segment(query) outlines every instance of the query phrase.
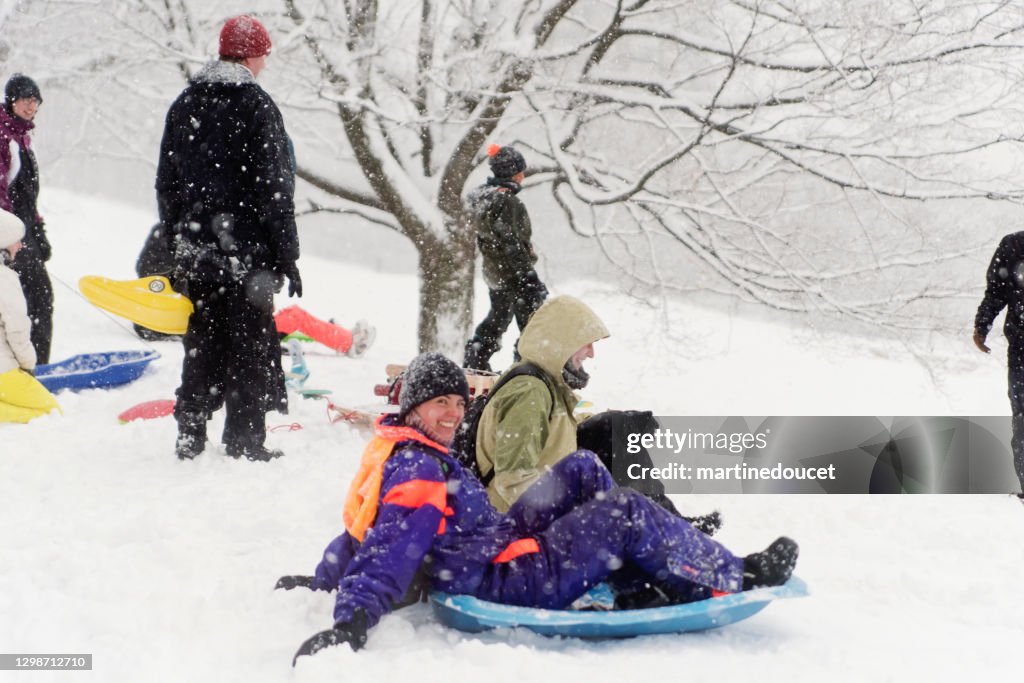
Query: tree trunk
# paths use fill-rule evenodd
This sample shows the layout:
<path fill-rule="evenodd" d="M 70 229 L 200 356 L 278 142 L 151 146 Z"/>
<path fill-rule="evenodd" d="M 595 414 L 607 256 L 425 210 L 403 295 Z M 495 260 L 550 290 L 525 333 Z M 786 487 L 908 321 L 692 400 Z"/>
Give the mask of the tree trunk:
<path fill-rule="evenodd" d="M 443 353 L 461 365 L 466 342 L 469 338 L 473 320 L 475 247 L 475 230 L 461 217 L 451 228 L 448 241 L 425 240 L 418 244 L 419 252 L 420 308 L 418 330 L 419 352 L 436 351 Z"/>

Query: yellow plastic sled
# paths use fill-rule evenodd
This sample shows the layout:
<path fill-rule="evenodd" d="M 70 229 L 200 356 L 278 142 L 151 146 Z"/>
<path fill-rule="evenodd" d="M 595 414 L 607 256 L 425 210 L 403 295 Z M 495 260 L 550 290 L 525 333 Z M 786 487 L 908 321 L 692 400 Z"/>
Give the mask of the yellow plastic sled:
<path fill-rule="evenodd" d="M 187 331 L 188 320 L 193 310 L 193 304 L 189 299 L 173 290 L 168 279 L 162 276 L 154 276 L 133 280 L 120 281 L 98 276 L 83 276 L 79 282 L 79 289 L 89 301 L 100 308 L 127 319 L 143 327 L 166 334 L 183 334 Z"/>
<path fill-rule="evenodd" d="M 14 369 L 0 375 L 0 423 L 26 423 L 35 418 L 49 413 L 54 409 L 61 410 L 53 395 L 31 375 L 19 369 Z"/>

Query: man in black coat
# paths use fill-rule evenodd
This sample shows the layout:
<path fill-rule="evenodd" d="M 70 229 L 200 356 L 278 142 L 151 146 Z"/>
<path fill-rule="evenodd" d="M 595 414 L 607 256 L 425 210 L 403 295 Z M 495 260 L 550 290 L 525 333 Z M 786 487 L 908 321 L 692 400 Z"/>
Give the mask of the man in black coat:
<path fill-rule="evenodd" d="M 227 20 L 220 34 L 220 59 L 203 66 L 168 111 L 160 153 L 156 185 L 161 222 L 168 227 L 169 249 L 174 253 L 175 269 L 172 280 L 196 305 L 184 339 L 185 354 L 175 410 L 178 425 L 177 456 L 189 460 L 202 453 L 206 443 L 206 421 L 223 404 L 227 412 L 222 440 L 229 456 L 266 461 L 283 453 L 265 448 L 265 412 L 288 409 L 273 311 L 273 296 L 287 276 L 290 295 L 302 295 L 298 268 L 299 246 L 294 217 L 294 183 L 287 136 L 279 109 L 256 81 L 272 45 L 268 32 L 256 19 L 244 15 Z"/>
<path fill-rule="evenodd" d="M 1012 413 L 1012 447 L 1016 472 L 1024 491 L 1024 231 L 1005 235 L 998 246 L 987 271 L 987 284 L 984 297 L 977 310 L 974 327 L 973 342 L 983 353 L 990 353 L 990 348 L 984 343 L 996 317 L 1003 309 L 1007 309 L 1003 330 L 1008 343 L 1008 391 Z"/>

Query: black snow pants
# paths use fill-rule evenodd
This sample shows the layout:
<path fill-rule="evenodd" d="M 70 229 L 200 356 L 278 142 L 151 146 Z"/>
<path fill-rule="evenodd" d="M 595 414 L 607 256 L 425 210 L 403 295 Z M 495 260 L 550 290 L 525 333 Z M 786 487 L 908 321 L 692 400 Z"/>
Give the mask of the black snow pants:
<path fill-rule="evenodd" d="M 18 275 L 27 305 L 27 314 L 31 321 L 31 341 L 36 353 L 38 365 L 50 363 L 50 353 L 52 340 L 54 299 L 52 284 L 44 262 L 40 255 L 31 248 L 26 248 L 19 253 L 10 266 Z"/>
<path fill-rule="evenodd" d="M 543 303 L 549 292 L 533 270 L 512 287 L 489 290 L 490 302 L 490 312 L 475 330 L 473 338 L 468 341 L 465 350 L 463 367 L 491 371 L 490 359 L 501 347 L 501 339 L 514 316 L 520 331 L 524 328 L 532 315 Z"/>
<path fill-rule="evenodd" d="M 1024 341 L 1019 342 L 1011 339 L 1008 348 L 1008 394 L 1011 406 L 1012 416 L 1012 436 L 1011 443 L 1015 469 L 1022 491 L 1024 491 Z"/>
<path fill-rule="evenodd" d="M 205 421 L 224 404 L 227 412 L 222 440 L 226 446 L 249 450 L 264 444 L 266 434 L 265 414 L 272 409 L 287 413 L 287 400 L 281 363 L 279 342 L 273 317 L 274 280 L 265 276 L 225 284 L 189 280 L 188 293 L 195 306 L 183 342 L 185 351 L 181 384 L 176 393 L 175 416 L 179 426 L 179 434 L 189 434 L 205 440 Z"/>

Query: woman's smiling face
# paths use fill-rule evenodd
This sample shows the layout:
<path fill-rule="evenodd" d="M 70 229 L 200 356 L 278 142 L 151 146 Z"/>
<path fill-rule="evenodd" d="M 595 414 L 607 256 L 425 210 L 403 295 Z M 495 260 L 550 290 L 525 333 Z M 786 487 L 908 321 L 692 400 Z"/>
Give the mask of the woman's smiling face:
<path fill-rule="evenodd" d="M 462 394 L 449 394 L 435 397 L 416 406 L 413 410 L 418 416 L 421 424 L 431 435 L 446 445 L 451 443 L 464 416 L 466 404 Z"/>

